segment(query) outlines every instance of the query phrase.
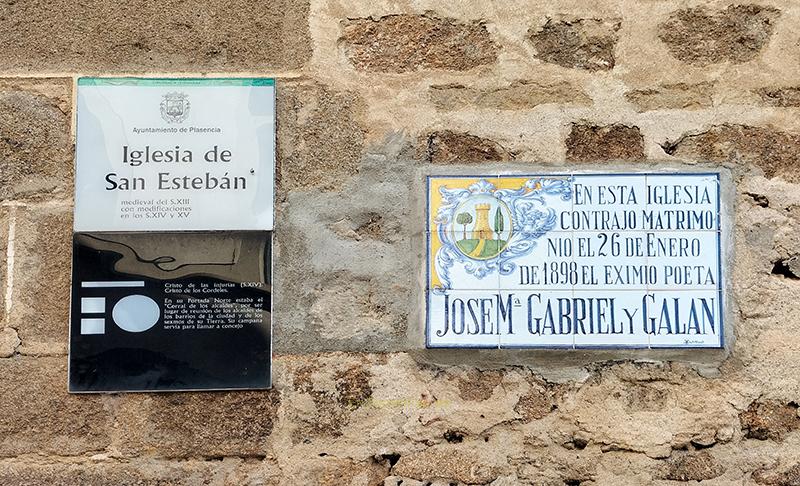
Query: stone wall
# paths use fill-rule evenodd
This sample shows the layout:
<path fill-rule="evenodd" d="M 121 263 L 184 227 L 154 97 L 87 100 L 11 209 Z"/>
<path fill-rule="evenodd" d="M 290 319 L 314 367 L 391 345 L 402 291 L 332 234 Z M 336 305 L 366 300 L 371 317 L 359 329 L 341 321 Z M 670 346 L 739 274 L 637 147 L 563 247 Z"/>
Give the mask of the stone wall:
<path fill-rule="evenodd" d="M 127 1 L 8 0 L 0 5 L 0 247 L 7 261 L 0 269 L 0 483 L 12 485 L 319 484 L 323 485 L 524 484 L 540 485 L 745 484 L 800 485 L 800 171 L 800 5 L 795 0 L 648 0 L 435 2 L 431 0 Z M 76 75 L 154 75 L 264 75 L 278 78 L 278 161 L 274 389 L 267 392 L 104 395 L 70 396 L 65 392 L 73 161 L 73 88 Z M 647 169 L 665 166 L 722 167 L 730 172 L 736 197 L 733 260 L 728 262 L 736 320 L 727 325 L 736 340 L 714 366 L 696 367 L 706 350 L 682 360 L 655 353 L 646 357 L 567 351 L 531 354 L 523 364 L 503 364 L 503 355 L 474 352 L 423 353 L 410 343 L 419 326 L 418 273 L 424 254 L 419 218 L 420 176 L 446 165 L 453 170 L 537 166 L 598 169 L 623 163 Z M 568 373 L 541 366 L 556 359 Z"/>

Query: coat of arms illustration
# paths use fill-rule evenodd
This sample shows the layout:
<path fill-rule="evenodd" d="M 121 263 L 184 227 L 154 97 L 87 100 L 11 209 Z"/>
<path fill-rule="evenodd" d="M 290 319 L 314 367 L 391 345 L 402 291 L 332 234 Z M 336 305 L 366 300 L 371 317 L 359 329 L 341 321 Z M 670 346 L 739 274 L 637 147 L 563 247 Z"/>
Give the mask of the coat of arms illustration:
<path fill-rule="evenodd" d="M 185 93 L 171 92 L 163 95 L 160 107 L 162 118 L 169 123 L 180 123 L 186 120 L 189 114 L 190 106 L 188 97 Z"/>
<path fill-rule="evenodd" d="M 493 274 L 510 275 L 516 267 L 515 260 L 531 253 L 540 238 L 555 227 L 557 222 L 557 211 L 548 205 L 548 200 L 570 201 L 572 197 L 572 180 L 568 177 L 556 178 L 544 178 L 507 180 L 503 187 L 498 187 L 499 180 L 489 178 L 448 184 L 444 180 L 431 189 L 438 191 L 430 207 L 432 220 L 430 230 L 435 241 L 430 254 L 430 268 L 433 273 L 431 287 L 434 292 L 451 289 L 452 271 L 455 266 L 462 267 L 466 274 L 479 280 Z"/>

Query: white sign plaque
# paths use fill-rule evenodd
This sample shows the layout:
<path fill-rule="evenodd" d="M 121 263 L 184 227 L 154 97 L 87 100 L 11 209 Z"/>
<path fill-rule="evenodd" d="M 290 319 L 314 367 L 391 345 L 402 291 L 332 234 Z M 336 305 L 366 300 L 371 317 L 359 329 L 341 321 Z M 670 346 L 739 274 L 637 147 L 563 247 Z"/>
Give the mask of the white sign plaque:
<path fill-rule="evenodd" d="M 237 78 L 217 79 L 82 78 L 78 80 L 75 215 L 75 231 L 222 230 L 273 230 L 275 118 L 275 89 L 273 80 Z"/>
<path fill-rule="evenodd" d="M 76 166 L 69 361 L 69 391 L 75 393 L 265 389 L 271 387 L 272 260 L 275 124 L 275 80 L 262 78 L 187 79 L 79 78 L 77 92 Z"/>
<path fill-rule="evenodd" d="M 718 173 L 608 174 L 437 176 L 428 177 L 426 337 L 427 347 L 532 348 L 662 348 L 679 347 L 719 348 L 724 346 L 724 270 L 721 256 L 720 177 Z"/>

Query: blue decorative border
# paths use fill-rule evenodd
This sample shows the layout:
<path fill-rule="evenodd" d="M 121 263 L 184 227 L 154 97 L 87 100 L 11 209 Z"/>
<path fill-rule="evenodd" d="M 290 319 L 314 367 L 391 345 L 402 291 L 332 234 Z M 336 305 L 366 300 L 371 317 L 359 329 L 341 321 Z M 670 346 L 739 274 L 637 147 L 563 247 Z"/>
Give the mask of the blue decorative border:
<path fill-rule="evenodd" d="M 425 214 L 426 236 L 425 325 L 425 344 L 427 349 L 532 349 L 610 350 L 617 349 L 654 349 L 659 350 L 682 349 L 725 349 L 725 318 L 724 293 L 722 275 L 722 258 L 721 241 L 722 237 L 721 198 L 721 178 L 719 172 L 643 172 L 639 173 L 631 172 L 617 173 L 613 172 L 599 173 L 569 173 L 528 174 L 466 175 L 435 174 L 426 176 L 426 203 Z M 717 185 L 716 197 L 717 241 L 717 258 L 718 282 L 716 291 L 718 296 L 720 313 L 719 342 L 717 346 L 698 345 L 670 346 L 614 345 L 515 345 L 506 345 L 490 346 L 483 344 L 455 344 L 441 343 L 435 345 L 431 343 L 430 332 L 430 287 L 431 265 L 430 257 L 431 253 L 431 216 L 430 212 L 431 192 L 431 180 L 435 178 L 468 179 L 493 178 L 558 177 L 569 177 L 571 176 L 589 177 L 604 176 L 710 176 L 716 177 Z"/>

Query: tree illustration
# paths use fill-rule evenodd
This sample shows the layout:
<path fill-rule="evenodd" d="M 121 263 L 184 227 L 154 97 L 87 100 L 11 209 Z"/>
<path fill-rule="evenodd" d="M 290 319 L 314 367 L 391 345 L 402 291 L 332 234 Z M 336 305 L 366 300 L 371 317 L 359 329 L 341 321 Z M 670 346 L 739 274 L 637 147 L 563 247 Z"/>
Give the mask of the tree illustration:
<path fill-rule="evenodd" d="M 456 223 L 463 225 L 463 238 L 461 239 L 466 239 L 466 225 L 472 223 L 473 219 L 471 213 L 465 212 L 457 215 L 456 219 Z"/>
<path fill-rule="evenodd" d="M 494 230 L 497 234 L 499 241 L 500 237 L 500 233 L 504 230 L 504 219 L 500 208 L 498 207 L 495 214 L 494 223 Z"/>

